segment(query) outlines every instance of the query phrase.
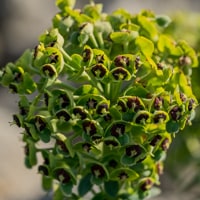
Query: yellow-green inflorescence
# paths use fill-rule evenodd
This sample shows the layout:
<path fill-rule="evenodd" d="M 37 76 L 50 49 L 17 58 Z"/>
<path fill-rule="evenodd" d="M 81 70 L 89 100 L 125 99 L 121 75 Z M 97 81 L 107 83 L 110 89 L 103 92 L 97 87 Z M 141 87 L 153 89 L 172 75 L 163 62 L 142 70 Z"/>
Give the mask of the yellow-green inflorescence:
<path fill-rule="evenodd" d="M 197 101 L 192 91 L 190 82 L 191 70 L 198 65 L 196 54 L 192 48 L 184 41 L 176 41 L 168 35 L 163 34 L 163 31 L 170 21 L 168 17 L 158 16 L 152 12 L 144 10 L 137 14 L 132 14 L 123 9 L 119 9 L 110 14 L 103 13 L 101 4 L 90 3 L 82 9 L 73 9 L 74 1 L 59 0 L 55 1 L 60 10 L 52 20 L 52 27 L 40 36 L 38 45 L 34 49 L 25 51 L 23 55 L 14 63 L 7 63 L 1 74 L 1 84 L 9 88 L 11 92 L 19 94 L 19 112 L 13 115 L 13 120 L 18 126 L 23 128 L 23 141 L 25 145 L 25 163 L 28 168 L 38 165 L 38 170 L 42 175 L 44 190 L 54 190 L 54 199 L 79 199 L 90 192 L 93 199 L 143 199 L 150 195 L 153 188 L 159 184 L 159 177 L 162 172 L 163 162 L 174 135 L 188 125 L 194 117 Z M 38 156 L 42 156 L 43 162 L 37 160 Z M 74 185 L 79 191 L 74 192 Z"/>

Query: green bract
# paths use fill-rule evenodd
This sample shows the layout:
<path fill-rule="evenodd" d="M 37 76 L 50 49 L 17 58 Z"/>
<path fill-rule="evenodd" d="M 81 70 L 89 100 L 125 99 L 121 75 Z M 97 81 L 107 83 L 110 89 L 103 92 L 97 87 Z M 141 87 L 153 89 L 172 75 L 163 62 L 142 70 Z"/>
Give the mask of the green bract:
<path fill-rule="evenodd" d="M 168 35 L 163 34 L 164 29 L 170 22 L 170 18 L 163 16 L 156 16 L 153 12 L 143 11 L 134 15 L 121 8 L 111 14 L 102 13 L 102 5 L 91 2 L 81 10 L 73 9 L 75 1 L 57 0 L 56 5 L 60 8 L 60 12 L 54 17 L 52 27 L 40 36 L 38 45 L 32 50 L 27 50 L 16 63 L 8 63 L 0 75 L 1 84 L 9 88 L 11 92 L 19 94 L 19 113 L 13 115 L 14 122 L 23 129 L 23 141 L 25 145 L 25 165 L 30 168 L 38 164 L 38 170 L 42 175 L 44 189 L 54 191 L 54 200 L 61 199 L 79 199 L 90 192 L 90 199 L 144 199 L 155 192 L 151 192 L 159 182 L 160 169 L 174 134 L 190 123 L 194 116 L 197 102 L 190 85 L 190 73 L 184 68 L 191 69 L 199 64 L 194 50 L 184 41 L 176 41 Z M 73 192 L 76 185 L 79 192 Z M 37 159 L 38 155 L 42 157 L 43 161 Z"/>

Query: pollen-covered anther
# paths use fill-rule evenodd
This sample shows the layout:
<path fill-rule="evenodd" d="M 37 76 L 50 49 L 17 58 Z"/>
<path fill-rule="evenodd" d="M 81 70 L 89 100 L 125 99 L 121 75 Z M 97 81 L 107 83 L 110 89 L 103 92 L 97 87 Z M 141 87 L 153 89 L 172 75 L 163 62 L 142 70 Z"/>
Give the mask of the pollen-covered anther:
<path fill-rule="evenodd" d="M 96 62 L 98 63 L 102 63 L 103 64 L 105 60 L 104 55 L 102 54 L 98 54 L 100 55 L 96 55 Z"/>
<path fill-rule="evenodd" d="M 182 108 L 178 106 L 174 106 L 170 111 L 171 118 L 175 121 L 179 120 L 181 118 L 182 114 Z"/>
<path fill-rule="evenodd" d="M 161 146 L 161 147 L 163 151 L 167 151 L 170 145 L 170 141 L 169 138 L 166 138 L 162 141 Z"/>
<path fill-rule="evenodd" d="M 184 93 L 180 93 L 180 100 L 181 98 L 182 102 L 185 102 L 187 99 L 186 95 Z"/>
<path fill-rule="evenodd" d="M 162 70 L 163 70 L 164 67 L 162 63 L 157 63 L 157 69 Z"/>
<path fill-rule="evenodd" d="M 116 67 L 125 67 L 129 66 L 130 61 L 128 57 L 127 56 L 119 55 L 114 59 L 114 63 Z"/>
<path fill-rule="evenodd" d="M 164 101 L 164 99 L 162 97 L 158 96 L 159 97 L 155 97 L 153 104 L 153 105 L 156 110 L 160 110 L 163 105 Z"/>
<path fill-rule="evenodd" d="M 128 97 L 127 100 L 127 107 L 130 109 L 134 110 L 136 113 L 138 110 L 142 110 L 143 108 L 143 106 L 142 106 L 140 101 L 138 97 Z"/>
<path fill-rule="evenodd" d="M 146 191 L 152 188 L 153 184 L 153 182 L 150 178 L 146 178 L 148 179 L 143 180 L 140 186 L 140 188 L 142 191 Z"/>
<path fill-rule="evenodd" d="M 51 63 L 57 63 L 59 58 L 58 54 L 54 53 L 52 53 L 49 57 L 50 64 Z"/>
<path fill-rule="evenodd" d="M 192 61 L 190 57 L 185 55 L 183 57 L 182 55 L 179 59 L 179 63 L 181 66 L 190 65 L 192 64 Z"/>
<path fill-rule="evenodd" d="M 135 60 L 135 67 L 137 70 L 140 66 L 140 57 L 138 55 Z"/>
<path fill-rule="evenodd" d="M 195 104 L 195 103 L 194 99 L 190 99 L 188 103 L 188 110 L 190 111 L 194 108 Z"/>

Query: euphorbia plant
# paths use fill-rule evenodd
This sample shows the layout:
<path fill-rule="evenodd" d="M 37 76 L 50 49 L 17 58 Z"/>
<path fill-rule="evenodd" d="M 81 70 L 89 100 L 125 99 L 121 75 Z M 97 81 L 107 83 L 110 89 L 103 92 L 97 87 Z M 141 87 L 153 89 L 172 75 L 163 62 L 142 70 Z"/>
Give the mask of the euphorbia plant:
<path fill-rule="evenodd" d="M 73 8 L 75 2 L 71 0 L 57 0 L 56 5 L 60 8 L 60 12 L 54 17 L 52 27 L 40 36 L 38 45 L 33 50 L 28 50 L 14 63 L 8 63 L 1 73 L 1 84 L 9 88 L 11 92 L 19 94 L 19 113 L 13 115 L 13 122 L 23 129 L 22 139 L 25 144 L 25 164 L 29 169 L 36 165 L 42 176 L 44 190 L 53 191 L 53 199 L 82 199 L 90 191 L 89 199 L 121 199 L 125 200 L 142 199 L 149 197 L 154 186 L 159 185 L 159 176 L 162 172 L 163 162 L 170 144 L 176 133 L 192 122 L 197 101 L 190 86 L 190 77 L 192 68 L 198 65 L 197 57 L 193 49 L 184 41 L 176 41 L 169 36 L 161 33 L 171 20 L 165 16 L 157 16 L 153 12 L 144 10 L 134 15 L 122 9 L 117 10 L 110 14 L 102 13 L 102 4 L 96 4 L 92 1 L 81 10 Z"/>

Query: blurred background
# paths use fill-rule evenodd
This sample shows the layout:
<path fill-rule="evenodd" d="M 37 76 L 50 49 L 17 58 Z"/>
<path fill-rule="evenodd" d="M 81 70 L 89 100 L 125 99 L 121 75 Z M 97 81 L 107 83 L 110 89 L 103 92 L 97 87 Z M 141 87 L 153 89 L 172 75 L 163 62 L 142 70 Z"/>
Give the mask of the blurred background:
<path fill-rule="evenodd" d="M 23 163 L 24 161 L 23 144 L 21 141 L 20 129 L 10 125 L 12 119 L 12 115 L 17 109 L 17 97 L 8 93 L 4 88 L 0 88 L 0 181 L 0 199 L 5 200 L 40 200 L 51 199 L 41 190 L 40 175 L 36 175 L 37 169 L 30 170 L 26 169 Z M 3 67 L 7 62 L 16 60 L 23 52 L 26 48 L 34 48 L 37 43 L 39 35 L 51 26 L 51 20 L 58 10 L 55 6 L 55 0 L 0 0 L 0 67 Z M 181 132 L 177 135 L 169 151 L 165 166 L 164 174 L 161 178 L 161 186 L 163 193 L 157 198 L 153 200 L 176 200 L 180 199 L 185 200 L 200 200 L 200 112 L 197 108 L 197 116 L 192 126 Z M 136 13 L 142 9 L 150 9 L 159 14 L 169 14 L 174 21 L 166 31 L 169 33 L 173 31 L 175 38 L 182 38 L 187 40 L 200 53 L 200 13 L 200 0 L 127 0 L 123 1 L 119 0 L 98 0 L 94 1 L 104 3 L 104 12 L 111 12 L 120 7 L 127 9 L 132 13 Z M 199 79 L 200 73 L 200 69 L 198 68 L 193 71 L 193 90 L 200 101 L 200 84 Z M 77 7 L 81 8 L 86 3 L 90 0 L 77 0 Z"/>

